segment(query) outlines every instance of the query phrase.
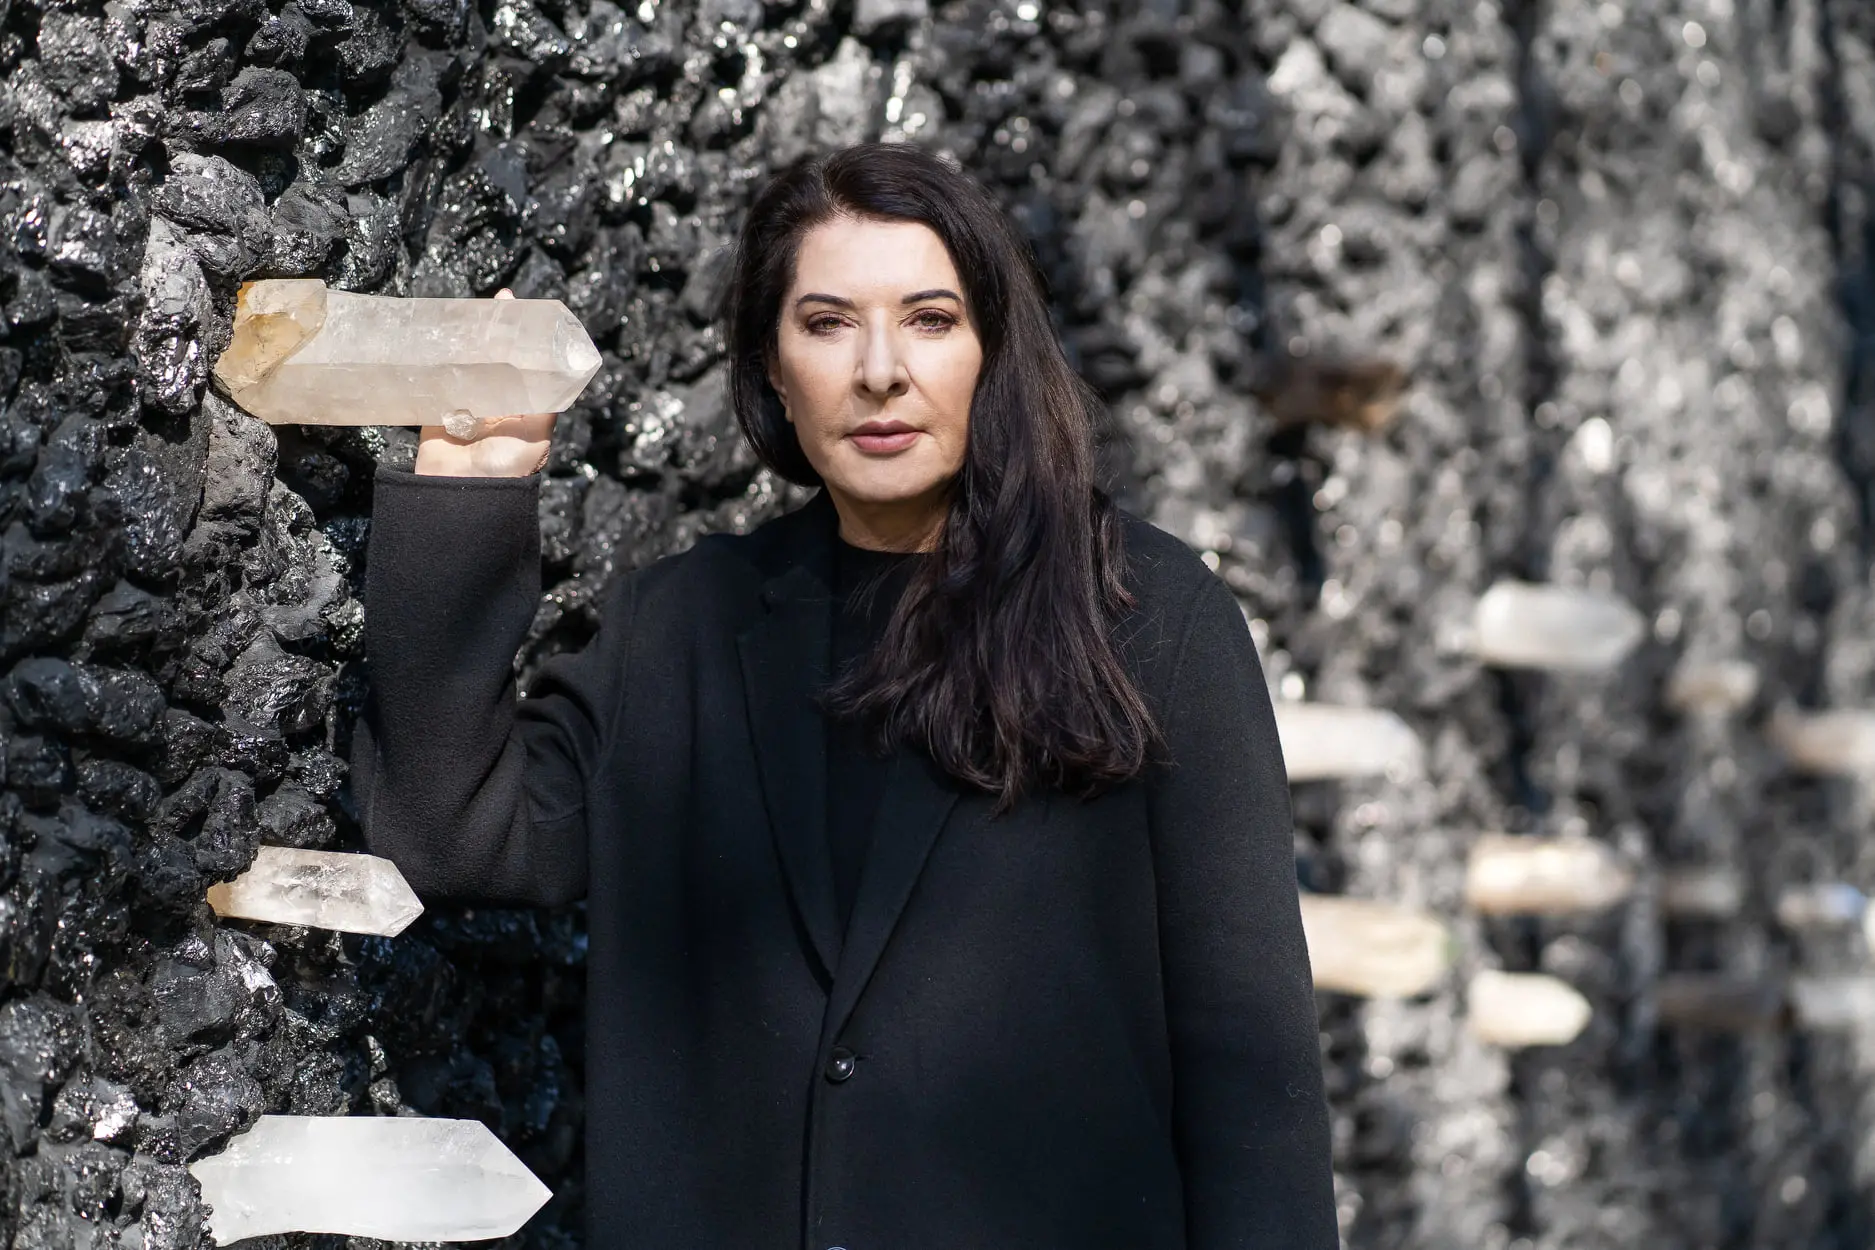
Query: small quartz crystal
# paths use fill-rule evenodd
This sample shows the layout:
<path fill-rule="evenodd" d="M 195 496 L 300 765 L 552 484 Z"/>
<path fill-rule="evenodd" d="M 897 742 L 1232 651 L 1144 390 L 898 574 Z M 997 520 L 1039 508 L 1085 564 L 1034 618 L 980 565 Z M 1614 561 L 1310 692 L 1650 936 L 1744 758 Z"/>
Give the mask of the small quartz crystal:
<path fill-rule="evenodd" d="M 1803 712 L 1781 706 L 1771 717 L 1768 728 L 1770 738 L 1797 771 L 1820 775 L 1875 777 L 1875 711 L 1856 709 Z"/>
<path fill-rule="evenodd" d="M 1797 1022 L 1805 1027 L 1822 1031 L 1856 1031 L 1875 1025 L 1875 979 L 1863 972 L 1822 976 L 1804 976 L 1793 978 L 1789 988 L 1790 1003 Z"/>
<path fill-rule="evenodd" d="M 1749 978 L 1707 973 L 1671 973 L 1657 979 L 1651 991 L 1655 1014 L 1661 1025 L 1731 1033 L 1743 1033 L 1775 1028 L 1784 1018 L 1787 1007 L 1786 985 L 1774 978 Z"/>
<path fill-rule="evenodd" d="M 1401 906 L 1354 898 L 1305 894 L 1301 898 L 1302 920 L 1315 987 L 1319 990 L 1372 997 L 1409 998 L 1426 992 L 1438 982 L 1452 963 L 1453 943 L 1444 923 L 1425 912 Z"/>
<path fill-rule="evenodd" d="M 1790 930 L 1859 929 L 1871 948 L 1875 948 L 1875 908 L 1866 892 L 1846 882 L 1817 882 L 1788 885 L 1777 893 L 1773 910 L 1780 925 Z M 1741 910 L 1745 892 L 1743 879 L 1733 870 L 1715 867 L 1699 869 L 1679 869 L 1662 876 L 1661 909 L 1674 917 L 1731 918 Z"/>
<path fill-rule="evenodd" d="M 1285 424 L 1318 423 L 1370 434 L 1380 431 L 1393 421 L 1402 403 L 1410 378 L 1405 368 L 1393 361 L 1381 358 L 1298 357 L 1283 353 L 1257 359 L 1251 370 L 1247 388 L 1276 420 Z"/>
<path fill-rule="evenodd" d="M 210 1225 L 216 1245 L 291 1232 L 326 1233 L 399 1242 L 446 1242 L 500 1238 L 516 1232 L 552 1194 L 480 1121 L 393 1116 L 265 1116 L 220 1152 L 188 1166 L 212 1211 Z"/>
<path fill-rule="evenodd" d="M 1662 912 L 1679 919 L 1728 919 L 1737 915 L 1744 902 L 1744 883 L 1736 870 L 1724 866 L 1677 867 L 1661 875 L 1659 899 Z"/>
<path fill-rule="evenodd" d="M 1422 757 L 1418 738 L 1399 716 L 1381 709 L 1277 701 L 1274 712 L 1287 774 L 1291 782 L 1384 774 L 1395 768 L 1414 769 Z"/>
<path fill-rule="evenodd" d="M 1654 990 L 1657 1016 L 1663 1024 L 1737 1033 L 1767 1030 L 1790 1024 L 1819 1032 L 1850 1032 L 1875 1027 L 1875 977 L 1860 972 L 1828 975 L 1739 977 L 1720 974 L 1671 974 L 1660 979 Z"/>
<path fill-rule="evenodd" d="M 1491 586 L 1479 600 L 1474 617 L 1473 651 L 1484 663 L 1502 667 L 1597 673 L 1612 669 L 1638 644 L 1645 632 L 1645 621 L 1633 607 L 1616 596 L 1591 590 L 1503 580 Z"/>
<path fill-rule="evenodd" d="M 1626 898 L 1633 888 L 1634 876 L 1609 846 L 1584 838 L 1554 838 L 1486 834 L 1473 845 L 1467 868 L 1466 900 L 1474 910 L 1487 914 L 1561 915 L 1602 910 Z"/>
<path fill-rule="evenodd" d="M 1870 908 L 1870 899 L 1863 891 L 1847 883 L 1832 882 L 1790 886 L 1781 891 L 1777 899 L 1776 912 L 1780 924 L 1792 929 L 1858 927 L 1863 934 L 1865 942 L 1875 949 L 1875 908 Z"/>
<path fill-rule="evenodd" d="M 1472 978 L 1467 990 L 1468 1024 L 1475 1037 L 1488 1043 L 1508 1048 L 1565 1044 L 1577 1038 L 1592 1017 L 1592 1006 L 1578 991 L 1557 978 L 1541 974 L 1517 974 L 1485 969 Z"/>
<path fill-rule="evenodd" d="M 424 908 L 393 862 L 374 855 L 262 846 L 249 870 L 231 881 L 210 886 L 206 898 L 217 915 L 391 937 L 404 930 Z"/>
<path fill-rule="evenodd" d="M 1706 662 L 1684 662 L 1677 667 L 1667 683 L 1665 698 L 1668 707 L 1680 712 L 1721 717 L 1736 713 L 1750 704 L 1759 687 L 1759 672 L 1754 665 L 1742 660 L 1717 660 Z"/>
<path fill-rule="evenodd" d="M 232 342 L 214 366 L 217 382 L 242 408 L 270 423 L 351 425 L 442 425 L 457 438 L 475 437 L 500 417 L 564 411 L 575 401 L 601 363 L 600 355 L 576 317 L 559 301 L 384 297 L 330 290 L 317 279 L 272 279 L 244 284 L 238 298 Z"/>

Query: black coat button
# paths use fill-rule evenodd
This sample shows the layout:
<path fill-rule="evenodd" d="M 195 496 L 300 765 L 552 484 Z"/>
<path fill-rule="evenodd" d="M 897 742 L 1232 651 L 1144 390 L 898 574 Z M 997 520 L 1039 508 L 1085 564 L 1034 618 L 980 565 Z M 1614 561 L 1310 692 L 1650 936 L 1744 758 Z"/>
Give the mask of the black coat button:
<path fill-rule="evenodd" d="M 836 1046 L 832 1050 L 823 1073 L 829 1082 L 838 1083 L 848 1080 L 856 1071 L 856 1057 L 853 1052 L 842 1046 Z"/>

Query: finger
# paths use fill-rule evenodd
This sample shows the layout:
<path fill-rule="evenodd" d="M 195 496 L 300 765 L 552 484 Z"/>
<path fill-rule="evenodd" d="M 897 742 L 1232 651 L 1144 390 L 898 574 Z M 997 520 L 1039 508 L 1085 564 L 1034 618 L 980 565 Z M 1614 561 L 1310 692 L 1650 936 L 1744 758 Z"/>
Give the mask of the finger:
<path fill-rule="evenodd" d="M 504 287 L 493 297 L 497 299 L 507 299 L 511 300 L 515 298 L 511 290 Z"/>
<path fill-rule="evenodd" d="M 485 419 L 484 433 L 496 433 L 526 441 L 536 441 L 550 438 L 554 422 L 558 414 L 549 413 L 545 414 L 513 414 Z"/>

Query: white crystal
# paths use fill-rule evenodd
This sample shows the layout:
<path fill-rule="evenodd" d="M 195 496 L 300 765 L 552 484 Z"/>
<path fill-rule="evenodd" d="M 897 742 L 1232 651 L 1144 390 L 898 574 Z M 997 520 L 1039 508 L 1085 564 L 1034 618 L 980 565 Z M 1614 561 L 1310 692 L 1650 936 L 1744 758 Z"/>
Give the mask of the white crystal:
<path fill-rule="evenodd" d="M 1557 978 L 1540 974 L 1515 974 L 1485 969 L 1472 978 L 1467 991 L 1468 1025 L 1475 1036 L 1488 1043 L 1509 1048 L 1567 1044 L 1579 1035 L 1592 1017 L 1592 1006 L 1578 991 Z"/>
<path fill-rule="evenodd" d="M 1868 898 L 1858 889 L 1845 883 L 1818 883 L 1787 887 L 1778 895 L 1776 911 L 1779 922 L 1787 928 L 1839 927 L 1867 922 L 1869 915 Z"/>
<path fill-rule="evenodd" d="M 217 915 L 386 936 L 402 932 L 424 908 L 393 862 L 374 855 L 262 846 L 251 868 L 234 880 L 209 886 L 206 899 Z"/>
<path fill-rule="evenodd" d="M 1491 586 L 1479 600 L 1474 617 L 1473 651 L 1484 663 L 1497 666 L 1583 672 L 1605 671 L 1616 666 L 1643 637 L 1646 622 L 1632 606 L 1616 596 L 1591 590 L 1503 580 Z"/>
<path fill-rule="evenodd" d="M 1474 844 L 1468 862 L 1465 897 L 1474 910 L 1487 914 L 1560 915 L 1601 910 L 1626 898 L 1633 888 L 1633 875 L 1609 846 L 1584 838 L 1549 838 L 1486 834 Z"/>
<path fill-rule="evenodd" d="M 1857 708 L 1803 713 L 1783 706 L 1773 714 L 1768 727 L 1769 737 L 1797 770 L 1811 774 L 1875 777 L 1875 712 Z"/>
<path fill-rule="evenodd" d="M 1315 987 L 1319 990 L 1374 997 L 1409 998 L 1425 992 L 1438 982 L 1452 962 L 1453 944 L 1445 926 L 1435 917 L 1415 909 L 1361 899 L 1306 894 L 1301 897 L 1301 913 Z"/>
<path fill-rule="evenodd" d="M 1422 756 L 1420 742 L 1409 726 L 1396 714 L 1380 709 L 1278 701 L 1273 709 L 1288 777 L 1292 782 L 1384 774 L 1396 768 L 1416 769 Z"/>
<path fill-rule="evenodd" d="M 189 1165 L 211 1210 L 211 1232 L 218 1246 L 252 1237 L 294 1232 L 331 1233 L 407 1243 L 502 1238 L 517 1231 L 552 1194 L 480 1121 L 410 1117 L 264 1116 L 220 1153 Z"/>
<path fill-rule="evenodd" d="M 1660 891 L 1660 905 L 1663 912 L 1676 917 L 1722 919 L 1735 916 L 1743 905 L 1744 885 L 1738 873 L 1728 867 L 1710 866 L 1673 869 L 1662 876 Z"/>
<path fill-rule="evenodd" d="M 575 401 L 602 361 L 578 319 L 558 300 L 389 298 L 330 290 L 317 279 L 275 279 L 244 284 L 238 298 L 233 339 L 215 366 L 215 378 L 232 399 L 253 415 L 274 423 L 357 425 L 442 425 L 461 436 L 475 434 L 492 418 L 563 411 Z"/>
<path fill-rule="evenodd" d="M 1759 672 L 1755 665 L 1739 660 L 1719 660 L 1707 662 L 1685 662 L 1678 666 L 1668 682 L 1665 695 L 1668 706 L 1683 713 L 1702 713 L 1718 716 L 1732 715 L 1746 707 L 1756 695 L 1759 684 Z"/>
<path fill-rule="evenodd" d="M 1841 975 L 1794 978 L 1790 986 L 1790 1001 L 1797 1020 L 1806 1027 L 1822 1030 L 1855 1030 L 1875 1024 L 1875 980 L 1864 974 Z"/>

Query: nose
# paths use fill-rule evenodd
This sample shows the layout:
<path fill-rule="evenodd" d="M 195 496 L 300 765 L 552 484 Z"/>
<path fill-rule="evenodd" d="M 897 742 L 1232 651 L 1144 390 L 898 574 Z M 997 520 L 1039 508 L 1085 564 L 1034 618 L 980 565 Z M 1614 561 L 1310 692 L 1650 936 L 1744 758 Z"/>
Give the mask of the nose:
<path fill-rule="evenodd" d="M 878 400 L 883 400 L 905 393 L 909 384 L 909 370 L 896 335 L 882 319 L 869 325 L 864 335 L 858 381 L 861 391 Z"/>

